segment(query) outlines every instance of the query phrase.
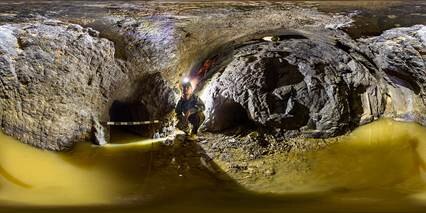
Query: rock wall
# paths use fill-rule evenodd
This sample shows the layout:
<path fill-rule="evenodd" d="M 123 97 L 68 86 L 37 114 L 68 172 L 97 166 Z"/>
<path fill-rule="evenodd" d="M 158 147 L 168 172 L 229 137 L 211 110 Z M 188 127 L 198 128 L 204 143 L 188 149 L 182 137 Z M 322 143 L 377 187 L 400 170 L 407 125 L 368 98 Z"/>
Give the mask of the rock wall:
<path fill-rule="evenodd" d="M 248 119 L 260 126 L 285 136 L 294 136 L 302 133 L 308 136 L 332 136 L 385 115 L 424 122 L 425 73 L 424 64 L 424 25 L 385 32 L 382 36 L 355 41 L 338 29 L 352 23 L 350 16 L 325 14 L 311 8 L 305 8 L 284 4 L 278 7 L 208 7 L 189 10 L 172 8 L 149 16 L 136 14 L 132 10 L 119 14 L 104 14 L 89 20 L 61 18 L 62 21 L 40 17 L 22 19 L 22 23 L 0 25 L 0 124 L 2 131 L 36 147 L 52 150 L 67 150 L 76 142 L 90 139 L 95 135 L 97 141 L 103 141 L 102 122 L 110 119 L 110 106 L 116 101 L 142 104 L 149 114 L 143 117 L 158 119 L 172 111 L 177 94 L 175 84 L 179 82 L 182 76 L 198 69 L 205 59 L 220 52 L 232 56 L 231 60 L 218 64 L 226 66 L 208 85 L 201 82 L 209 93 L 203 96 L 209 104 L 207 125 L 210 130 L 221 130 L 231 127 L 227 121 Z M 275 33 L 291 35 L 275 43 L 267 42 L 250 42 Z M 236 117 L 230 118 L 224 113 L 219 120 L 216 112 L 224 105 L 231 107 Z M 298 38 L 289 38 L 295 34 L 304 35 Z M 145 7 L 133 9 L 142 12 Z"/>
<path fill-rule="evenodd" d="M 384 32 L 381 36 L 354 41 L 342 32 L 332 30 L 322 32 L 323 38 L 310 36 L 285 39 L 273 42 L 261 41 L 236 49 L 229 64 L 225 66 L 220 74 L 216 74 L 204 93 L 204 98 L 208 104 L 207 109 L 208 118 L 206 124 L 208 129 L 218 131 L 231 127 L 232 122 L 221 116 L 230 104 L 240 106 L 250 120 L 277 136 L 292 137 L 300 134 L 310 137 L 327 137 L 339 135 L 353 128 L 382 117 L 389 117 L 418 122 L 425 125 L 426 106 L 424 85 L 426 73 L 424 55 L 426 49 L 425 34 L 426 26 L 417 25 L 412 27 L 394 29 Z"/>
<path fill-rule="evenodd" d="M 416 121 L 423 125 L 426 125 L 426 112 L 425 108 L 426 100 L 426 67 L 425 63 L 426 39 L 426 26 L 422 25 L 414 25 L 416 26 L 404 28 L 397 28 L 385 31 L 381 36 L 360 40 L 360 48 L 372 51 L 372 59 L 382 73 L 386 82 L 387 91 L 386 98 L 387 105 L 384 116 L 396 118 L 403 120 L 409 120 Z"/>
<path fill-rule="evenodd" d="M 15 136 L 22 141 L 42 148 L 54 150 L 62 150 L 70 147 L 74 142 L 90 139 L 91 130 L 94 120 L 100 120 L 107 115 L 107 103 L 111 93 L 117 86 L 117 82 L 125 76 L 120 67 L 114 60 L 114 46 L 112 42 L 98 37 L 98 33 L 90 29 L 85 29 L 78 25 L 66 24 L 60 22 L 50 21 L 50 22 L 30 24 L 14 24 L 0 26 L 1 43 L 0 48 L 0 106 L 1 110 L 0 119 L 2 130 L 7 134 Z"/>

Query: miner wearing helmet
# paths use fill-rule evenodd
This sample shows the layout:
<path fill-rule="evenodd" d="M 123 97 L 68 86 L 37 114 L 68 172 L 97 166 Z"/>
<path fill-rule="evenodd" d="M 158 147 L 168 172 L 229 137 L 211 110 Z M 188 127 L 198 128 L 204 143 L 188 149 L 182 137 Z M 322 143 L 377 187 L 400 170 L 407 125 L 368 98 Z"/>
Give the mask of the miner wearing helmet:
<path fill-rule="evenodd" d="M 182 83 L 182 95 L 176 106 L 175 110 L 178 120 L 176 127 L 181 130 L 185 132 L 187 136 L 191 136 L 194 138 L 196 137 L 199 128 L 205 119 L 205 116 L 203 112 L 205 108 L 205 106 L 201 99 L 197 95 L 193 94 L 193 89 L 191 84 L 188 80 Z M 190 124 L 192 125 L 192 129 L 190 128 Z"/>

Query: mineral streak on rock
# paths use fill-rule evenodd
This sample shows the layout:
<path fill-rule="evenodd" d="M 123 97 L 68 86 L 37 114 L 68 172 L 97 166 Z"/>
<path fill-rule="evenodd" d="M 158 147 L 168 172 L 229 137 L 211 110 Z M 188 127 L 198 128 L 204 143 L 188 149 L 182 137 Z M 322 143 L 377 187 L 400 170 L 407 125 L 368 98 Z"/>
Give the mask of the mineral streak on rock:
<path fill-rule="evenodd" d="M 66 150 L 76 142 L 89 139 L 94 136 L 96 141 L 104 142 L 102 130 L 98 124 L 109 119 L 111 106 L 115 101 L 140 104 L 145 108 L 148 119 L 161 119 L 172 111 L 177 94 L 173 86 L 185 74 L 196 69 L 210 56 L 223 53 L 214 67 L 217 73 L 210 82 L 201 82 L 209 93 L 204 97 L 209 104 L 207 128 L 218 131 L 231 127 L 235 119 L 247 119 L 262 128 L 271 130 L 277 136 L 293 137 L 300 134 L 310 137 L 329 137 L 343 133 L 354 127 L 383 116 L 413 120 L 425 124 L 425 26 L 419 25 L 408 28 L 400 28 L 387 31 L 381 36 L 354 40 L 337 28 L 343 28 L 353 22 L 349 16 L 328 14 L 298 4 L 276 3 L 272 6 L 260 4 L 247 5 L 241 2 L 223 6 L 209 7 L 203 4 L 192 8 L 185 4 L 130 4 L 106 4 L 110 13 L 103 12 L 94 16 L 79 18 L 71 11 L 69 19 L 61 13 L 35 14 L 26 16 L 13 10 L 15 23 L 0 24 L 0 127 L 5 133 L 37 147 L 52 150 Z M 272 34 L 281 36 L 278 42 L 266 42 L 259 39 Z M 223 106 L 231 106 L 236 116 L 218 113 Z"/>

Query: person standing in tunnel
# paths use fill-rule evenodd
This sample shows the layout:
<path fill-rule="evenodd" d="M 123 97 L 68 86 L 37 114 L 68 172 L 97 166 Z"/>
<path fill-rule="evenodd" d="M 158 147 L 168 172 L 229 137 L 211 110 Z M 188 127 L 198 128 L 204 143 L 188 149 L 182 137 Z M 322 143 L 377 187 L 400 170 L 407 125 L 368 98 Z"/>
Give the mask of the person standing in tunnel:
<path fill-rule="evenodd" d="M 193 140 L 197 138 L 198 130 L 201 125 L 205 119 L 205 116 L 203 112 L 205 108 L 205 106 L 201 99 L 197 95 L 193 94 L 192 86 L 190 82 L 184 82 L 182 85 L 182 95 L 176 106 L 175 110 L 178 120 L 176 127 L 181 130 L 184 131 L 187 136 L 191 136 Z M 189 124 L 193 125 L 192 126 L 192 130 L 190 130 Z"/>

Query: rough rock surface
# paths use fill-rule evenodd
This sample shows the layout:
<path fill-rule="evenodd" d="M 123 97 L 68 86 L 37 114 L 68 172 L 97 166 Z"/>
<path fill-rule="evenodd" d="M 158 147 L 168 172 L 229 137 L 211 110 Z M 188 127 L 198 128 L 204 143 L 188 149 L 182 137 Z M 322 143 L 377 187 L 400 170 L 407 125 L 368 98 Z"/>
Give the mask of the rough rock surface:
<path fill-rule="evenodd" d="M 423 125 L 426 125 L 426 112 L 425 108 L 426 102 L 426 66 L 425 62 L 426 58 L 426 26 L 422 25 L 415 25 L 415 26 L 403 28 L 397 28 L 385 31 L 381 36 L 360 40 L 360 48 L 366 49 L 371 51 L 373 55 L 372 59 L 382 73 L 386 80 L 387 92 L 387 100 L 388 104 L 385 113 L 386 117 L 398 118 L 404 120 L 413 120 L 418 122 Z"/>
<path fill-rule="evenodd" d="M 113 43 L 105 39 L 98 38 L 96 32 L 89 29 L 85 29 L 78 25 L 50 21 L 45 23 L 29 24 L 14 24 L 0 26 L 1 41 L 0 46 L 0 120 L 3 132 L 16 137 L 22 141 L 43 148 L 54 150 L 61 150 L 71 146 L 74 142 L 89 139 L 93 122 L 98 119 L 104 117 L 110 92 L 114 90 L 117 81 L 124 76 L 119 66 L 115 63 Z"/>
<path fill-rule="evenodd" d="M 14 16 L 15 23 L 1 25 L 0 68 L 1 81 L 0 94 L 0 116 L 1 128 L 5 133 L 37 147 L 53 150 L 64 150 L 70 148 L 75 142 L 89 139 L 95 136 L 95 141 L 102 143 L 105 139 L 96 137 L 108 136 L 100 124 L 112 117 L 110 109 L 114 102 L 122 102 L 129 106 L 129 111 L 145 108 L 145 114 L 131 117 L 132 120 L 147 119 L 161 119 L 175 106 L 172 100 L 177 95 L 172 85 L 180 81 L 181 76 L 196 68 L 206 57 L 230 43 L 236 44 L 269 31 L 284 28 L 291 31 L 329 28 L 346 26 L 352 20 L 344 15 L 332 16 L 307 8 L 301 8 L 291 4 L 284 4 L 278 7 L 249 6 L 243 7 L 236 5 L 225 8 L 203 7 L 188 10 L 184 5 L 173 6 L 166 10 L 158 9 L 157 5 L 136 7 L 130 10 L 125 5 L 109 8 L 114 14 L 105 14 L 88 18 L 70 18 L 71 22 L 80 24 L 69 24 L 65 16 L 48 14 L 48 16 L 58 16 L 62 21 L 44 17 L 35 9 L 34 14 Z M 161 11 L 154 15 L 143 15 L 149 8 Z M 257 26 L 263 26 L 260 34 Z"/>
<path fill-rule="evenodd" d="M 114 103 L 123 103 L 129 108 L 128 112 L 139 111 L 127 119 L 164 119 L 172 111 L 177 93 L 173 85 L 179 82 L 182 76 L 198 69 L 205 60 L 222 52 L 215 66 L 224 66 L 217 76 L 212 79 L 212 83 L 202 83 L 209 92 L 204 97 L 209 106 L 207 127 L 211 130 L 223 130 L 245 122 L 252 123 L 276 136 L 291 137 L 302 134 L 311 137 L 327 137 L 339 134 L 359 125 L 383 116 L 418 121 L 424 124 L 425 78 L 424 69 L 424 25 L 391 30 L 378 37 L 368 38 L 355 41 L 338 29 L 351 25 L 351 15 L 322 13 L 308 5 L 281 2 L 259 3 L 229 2 L 221 6 L 210 3 L 197 3 L 190 7 L 184 3 L 149 3 L 84 5 L 99 12 L 92 16 L 72 11 L 68 14 L 59 9 L 70 5 L 57 5 L 58 12 L 39 13 L 49 3 L 2 7 L 1 12 L 15 15 L 9 18 L 1 17 L 0 39 L 0 126 L 4 132 L 37 147 L 53 150 L 65 150 L 77 142 L 93 137 L 101 144 L 107 135 L 101 124 L 115 115 L 111 110 Z M 279 34 L 281 40 L 275 43 L 259 41 L 260 37 Z"/>
<path fill-rule="evenodd" d="M 222 130 L 238 125 L 238 120 L 245 116 L 250 120 L 277 136 L 292 137 L 302 134 L 311 137 L 328 137 L 337 135 L 362 124 L 383 117 L 396 117 L 424 124 L 426 108 L 424 100 L 424 85 L 426 73 L 423 55 L 426 48 L 425 35 L 425 26 L 418 25 L 410 28 L 392 29 L 378 37 L 362 40 L 360 45 L 340 32 L 326 32 L 332 40 L 313 38 L 292 38 L 274 42 L 259 42 L 236 49 L 229 64 L 210 83 L 204 97 L 207 101 L 209 117 L 205 126 L 212 130 Z M 237 112 L 243 115 L 231 117 L 224 115 L 229 112 Z"/>

